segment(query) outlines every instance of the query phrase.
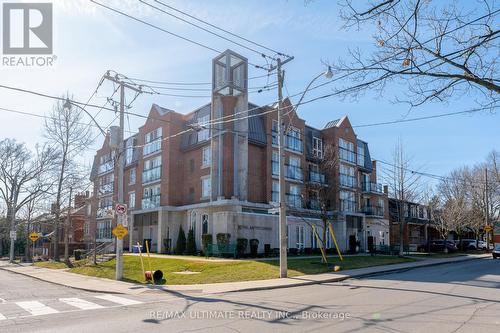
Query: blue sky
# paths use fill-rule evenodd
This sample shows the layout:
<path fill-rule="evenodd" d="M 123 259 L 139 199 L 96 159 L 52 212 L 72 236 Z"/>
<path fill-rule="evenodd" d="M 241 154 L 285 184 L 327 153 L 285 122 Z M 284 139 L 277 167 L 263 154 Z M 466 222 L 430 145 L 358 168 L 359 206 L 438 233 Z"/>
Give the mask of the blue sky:
<path fill-rule="evenodd" d="M 57 59 L 55 68 L 33 69 L 7 69 L 0 66 L 0 83 L 60 95 L 68 91 L 78 100 L 86 102 L 101 76 L 108 68 L 130 76 L 154 80 L 181 82 L 211 82 L 211 60 L 216 54 L 103 9 L 85 0 L 54 0 L 55 52 Z M 286 65 L 286 92 L 293 94 L 302 90 L 312 78 L 324 69 L 322 61 L 331 61 L 344 56 L 348 47 L 357 47 L 367 52 L 374 46 L 370 31 L 340 31 L 341 24 L 335 1 L 314 1 L 305 5 L 303 0 L 245 1 L 194 1 L 166 1 L 170 4 L 255 41 L 295 56 L 295 60 Z M 356 129 L 358 137 L 369 143 L 372 158 L 390 161 L 393 147 L 399 136 L 405 145 L 415 167 L 430 173 L 443 174 L 463 165 L 481 162 L 492 149 L 500 149 L 500 118 L 498 114 L 478 113 L 423 121 Z M 403 87 L 391 87 L 382 99 L 368 94 L 356 101 L 332 98 L 302 106 L 298 112 L 310 125 L 321 128 L 330 120 L 348 115 L 353 125 L 359 125 L 401 119 L 408 114 L 409 118 L 464 110 L 472 104 L 473 96 L 462 96 L 445 104 L 431 104 L 410 110 L 406 105 L 388 102 Z M 263 62 L 259 56 L 207 34 L 176 20 L 154 12 L 135 1 L 99 0 L 151 21 L 167 29 L 222 50 L 230 48 L 248 57 L 251 62 Z M 0 112 L 0 137 L 13 137 L 31 146 L 43 140 L 41 119 Z M 208 102 L 209 98 L 183 98 L 142 95 L 134 102 L 132 112 L 146 115 L 152 102 L 185 113 Z M 0 89 L 0 107 L 42 114 L 50 112 L 53 101 Z M 251 94 L 249 100 L 258 104 L 266 104 L 276 100 L 276 90 L 259 94 Z M 102 104 L 112 91 L 111 84 L 104 84 L 93 103 Z M 98 115 L 99 123 L 105 126 L 115 117 L 110 111 L 103 111 Z M 331 92 L 332 86 L 328 85 L 309 94 L 310 98 Z M 130 117 L 130 128 L 133 132 L 144 121 L 140 118 Z M 251 80 L 250 86 L 264 85 L 267 79 Z M 250 76 L 265 74 L 259 69 L 250 69 Z M 89 164 L 92 155 L 90 151 L 84 158 Z M 471 6 L 469 1 L 461 1 L 465 5 Z M 101 144 L 100 138 L 94 147 Z"/>

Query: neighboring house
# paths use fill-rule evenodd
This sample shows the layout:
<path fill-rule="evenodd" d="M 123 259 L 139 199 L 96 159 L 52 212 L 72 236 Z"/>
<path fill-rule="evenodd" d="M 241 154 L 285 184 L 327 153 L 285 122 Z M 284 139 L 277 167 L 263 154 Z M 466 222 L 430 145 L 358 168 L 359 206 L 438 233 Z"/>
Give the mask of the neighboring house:
<path fill-rule="evenodd" d="M 404 231 L 404 245 L 409 247 L 410 251 L 416 251 L 418 246 L 426 243 L 427 240 L 437 239 L 441 238 L 432 217 L 428 207 L 419 203 L 405 202 L 401 205 L 399 205 L 399 201 L 393 198 L 389 198 L 390 235 L 391 244 L 396 245 L 400 245 L 400 228 L 399 207 L 403 207 L 403 212 L 404 220 L 406 223 Z"/>
<path fill-rule="evenodd" d="M 258 239 L 260 253 L 266 248 L 278 248 L 278 216 L 272 213 L 278 199 L 278 142 L 276 105 L 260 107 L 248 102 L 248 65 L 245 58 L 228 50 L 213 60 L 213 97 L 211 102 L 187 114 L 182 114 L 153 104 L 147 119 L 135 135 L 125 139 L 125 153 L 124 192 L 129 211 L 129 233 L 123 245 L 128 248 L 147 239 L 151 241 L 152 251 L 160 253 L 174 250 L 180 225 L 186 231 L 193 228 L 197 247 L 201 249 L 202 234 L 212 234 L 215 243 L 217 233 L 229 233 L 233 244 L 237 238 Z M 347 116 L 330 122 L 321 130 L 311 127 L 293 111 L 286 111 L 285 122 L 289 129 L 285 139 L 285 166 L 288 236 L 288 247 L 300 249 L 317 247 L 310 225 L 315 224 L 321 234 L 322 223 L 317 210 L 318 193 L 306 186 L 312 182 L 335 188 L 329 200 L 334 227 L 341 251 L 347 251 L 350 243 L 358 243 L 360 250 L 367 250 L 367 237 L 372 236 L 375 244 L 389 244 L 389 220 L 387 196 L 377 182 L 376 162 L 371 160 L 367 143 L 358 139 Z M 113 214 L 113 208 L 117 201 L 117 183 L 115 167 L 115 154 L 109 146 L 109 134 L 95 155 L 91 178 L 94 184 L 93 195 L 87 201 L 85 237 L 87 243 L 115 242 L 111 230 L 116 224 Z M 318 168 L 317 161 L 322 155 L 326 146 L 335 147 L 338 164 L 330 174 L 322 174 Z M 205 126 L 211 119 L 239 119 Z M 328 235 L 327 246 L 333 247 L 333 240 Z M 285 99 L 284 106 L 291 110 L 289 100 Z"/>

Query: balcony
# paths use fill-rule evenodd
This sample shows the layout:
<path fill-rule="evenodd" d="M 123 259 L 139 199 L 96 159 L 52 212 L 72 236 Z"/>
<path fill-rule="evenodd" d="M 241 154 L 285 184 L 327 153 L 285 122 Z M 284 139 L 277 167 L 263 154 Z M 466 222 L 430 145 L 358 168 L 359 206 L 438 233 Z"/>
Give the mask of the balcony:
<path fill-rule="evenodd" d="M 99 174 L 103 174 L 112 171 L 114 169 L 114 165 L 113 161 L 109 161 L 104 163 L 100 165 L 99 166 Z"/>
<path fill-rule="evenodd" d="M 310 199 L 307 204 L 307 208 L 313 210 L 320 210 L 320 205 L 318 200 L 316 199 Z"/>
<path fill-rule="evenodd" d="M 155 195 L 148 197 L 146 197 L 142 199 L 141 204 L 142 209 L 148 209 L 155 208 L 160 206 L 160 194 L 156 195 Z"/>
<path fill-rule="evenodd" d="M 109 194 L 114 192 L 114 182 L 108 182 L 110 183 L 103 184 L 99 186 L 99 195 L 104 195 Z"/>
<path fill-rule="evenodd" d="M 289 206 L 297 208 L 302 208 L 302 198 L 300 194 L 293 194 L 287 193 L 286 196 L 286 204 Z"/>
<path fill-rule="evenodd" d="M 300 152 L 300 154 L 303 150 L 302 140 L 294 136 L 288 135 L 286 135 L 285 138 L 285 148 L 292 150 L 296 152 Z"/>
<path fill-rule="evenodd" d="M 383 194 L 383 188 L 382 184 L 371 182 L 363 182 L 362 185 L 362 191 L 365 192 L 370 192 L 374 193 Z"/>
<path fill-rule="evenodd" d="M 111 205 L 112 206 L 107 206 L 99 207 L 97 210 L 96 218 L 112 218 L 113 216 L 113 206 Z"/>
<path fill-rule="evenodd" d="M 294 180 L 303 181 L 303 173 L 301 168 L 300 167 L 291 165 L 285 164 L 285 178 L 286 178 Z"/>
<path fill-rule="evenodd" d="M 161 177 L 161 166 L 159 166 L 146 170 L 144 170 L 142 174 L 142 184 L 152 182 L 160 179 Z"/>
<path fill-rule="evenodd" d="M 357 210 L 356 205 L 356 201 L 348 200 L 344 199 L 340 199 L 340 211 L 343 212 L 350 212 L 355 213 Z"/>
<path fill-rule="evenodd" d="M 143 156 L 151 155 L 152 154 L 156 152 L 161 150 L 161 144 L 162 140 L 163 139 L 159 138 L 153 141 L 146 143 L 143 149 Z"/>
<path fill-rule="evenodd" d="M 361 212 L 368 216 L 378 216 L 383 217 L 384 215 L 384 207 L 374 206 L 364 206 L 361 210 Z"/>
<path fill-rule="evenodd" d="M 315 183 L 323 184 L 327 184 L 326 179 L 326 177 L 324 173 L 322 173 L 310 170 L 309 173 L 309 181 Z"/>
<path fill-rule="evenodd" d="M 339 149 L 339 156 L 340 160 L 351 163 L 352 164 L 356 164 L 356 156 L 355 152 L 349 150 L 341 147 Z"/>
<path fill-rule="evenodd" d="M 343 174 L 340 174 L 340 186 L 351 188 L 356 188 L 357 184 L 356 177 Z"/>

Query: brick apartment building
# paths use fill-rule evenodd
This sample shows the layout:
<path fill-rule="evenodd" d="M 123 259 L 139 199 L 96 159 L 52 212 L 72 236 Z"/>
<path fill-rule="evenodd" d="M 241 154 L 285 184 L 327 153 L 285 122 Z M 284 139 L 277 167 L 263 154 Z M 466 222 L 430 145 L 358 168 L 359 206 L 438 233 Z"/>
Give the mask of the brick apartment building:
<path fill-rule="evenodd" d="M 403 232 L 403 244 L 409 247 L 409 251 L 416 251 L 419 245 L 425 244 L 427 240 L 441 239 L 441 237 L 432 218 L 432 215 L 427 206 L 418 203 L 410 202 L 405 202 L 400 205 L 398 200 L 390 197 L 389 202 L 390 238 L 391 244 L 398 245 L 400 244 L 400 219 L 399 212 L 402 206 L 404 220 L 406 223 Z"/>
<path fill-rule="evenodd" d="M 276 106 L 261 107 L 248 102 L 247 59 L 229 50 L 213 59 L 213 100 L 188 114 L 183 114 L 152 104 L 148 118 L 135 135 L 125 139 L 125 201 L 129 208 L 129 234 L 124 243 L 126 248 L 146 239 L 151 240 L 152 250 L 159 253 L 170 252 L 174 248 L 180 225 L 186 231 L 193 228 L 197 246 L 200 250 L 202 234 L 212 233 L 214 242 L 218 233 L 230 233 L 232 244 L 239 238 L 258 239 L 260 253 L 265 247 L 278 248 L 278 216 L 272 213 L 278 199 L 278 144 Z M 311 227 L 313 223 L 321 234 L 322 224 L 318 212 L 318 196 L 317 185 L 330 187 L 329 208 L 334 219 L 333 225 L 341 251 L 347 251 L 350 243 L 357 243 L 360 250 L 366 250 L 369 236 L 377 244 L 389 244 L 389 218 L 387 197 L 377 179 L 376 162 L 371 160 L 367 143 L 357 138 L 348 118 L 344 117 L 330 122 L 322 130 L 311 127 L 293 111 L 289 101 L 285 100 L 286 113 L 285 124 L 289 129 L 285 139 L 285 161 L 286 194 L 288 209 L 288 248 L 317 248 Z M 91 177 L 94 184 L 94 196 L 87 202 L 90 206 L 85 227 L 87 240 L 94 239 L 98 242 L 114 242 L 111 232 L 113 225 L 112 210 L 117 198 L 115 159 L 108 136 L 95 156 Z M 322 173 L 317 163 L 323 158 L 326 147 L 334 147 L 338 162 L 328 174 Z M 333 247 L 333 241 L 327 236 L 327 247 Z"/>

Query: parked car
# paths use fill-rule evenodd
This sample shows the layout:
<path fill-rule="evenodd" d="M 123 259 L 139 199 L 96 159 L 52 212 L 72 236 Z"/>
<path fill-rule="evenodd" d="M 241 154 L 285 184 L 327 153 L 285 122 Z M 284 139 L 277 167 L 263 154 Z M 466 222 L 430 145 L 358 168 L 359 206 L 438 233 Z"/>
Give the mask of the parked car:
<path fill-rule="evenodd" d="M 455 245 L 460 249 L 461 248 L 460 243 L 461 241 L 462 245 L 462 248 L 465 250 L 473 250 L 477 249 L 476 239 L 463 239 L 460 241 L 455 241 Z"/>
<path fill-rule="evenodd" d="M 478 249 L 485 250 L 489 249 L 488 248 L 488 245 L 486 241 L 478 241 Z M 490 249 L 493 249 L 494 248 L 493 244 L 490 243 L 489 245 Z"/>
<path fill-rule="evenodd" d="M 417 251 L 422 252 L 426 252 L 429 247 L 431 252 L 444 252 L 445 248 L 450 252 L 454 252 L 458 249 L 454 242 L 455 241 L 443 240 L 431 240 L 427 243 L 421 245 L 417 247 Z"/>
<path fill-rule="evenodd" d="M 500 256 L 500 243 L 496 243 L 492 252 L 493 259 L 499 258 Z"/>

